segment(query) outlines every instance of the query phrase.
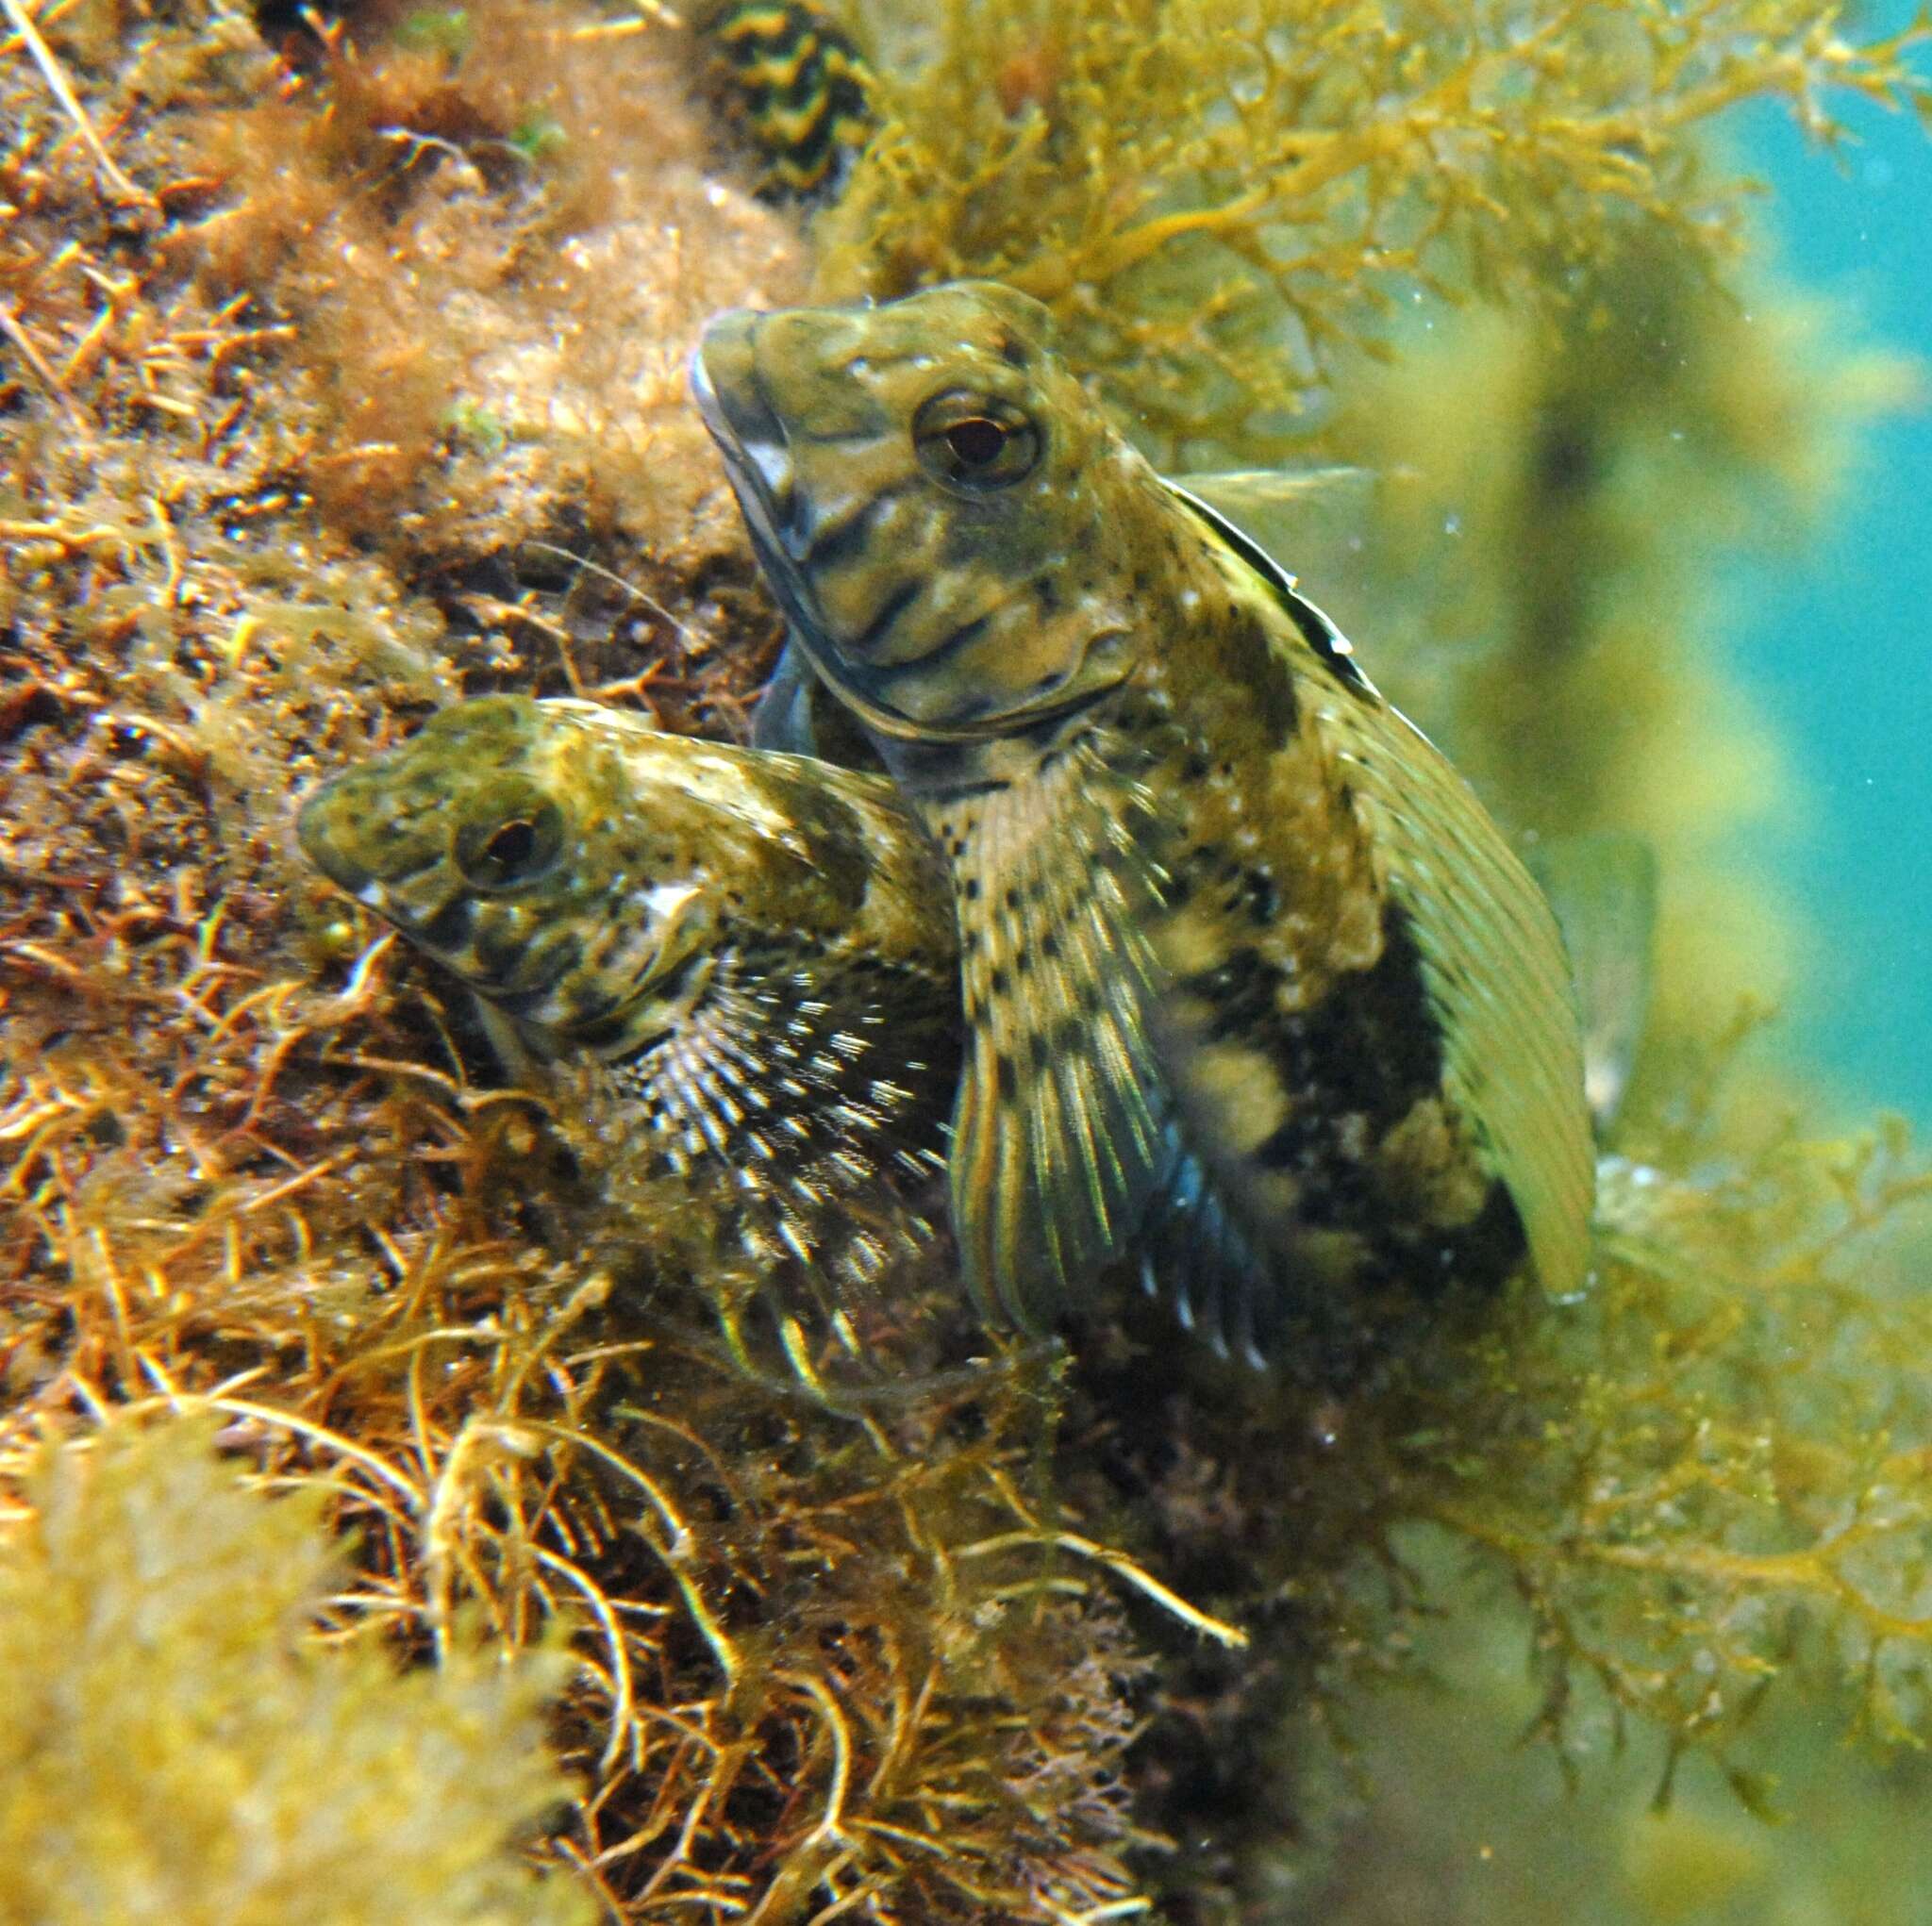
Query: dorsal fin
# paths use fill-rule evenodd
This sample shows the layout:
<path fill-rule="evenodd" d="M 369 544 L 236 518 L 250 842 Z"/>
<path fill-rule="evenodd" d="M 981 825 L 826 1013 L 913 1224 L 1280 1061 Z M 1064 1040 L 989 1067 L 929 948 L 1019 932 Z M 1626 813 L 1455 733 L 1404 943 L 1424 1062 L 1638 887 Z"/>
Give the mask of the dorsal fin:
<path fill-rule="evenodd" d="M 1446 1086 L 1476 1127 L 1486 1159 L 1515 1199 L 1543 1289 L 1560 1299 L 1580 1289 L 1588 1270 L 1594 1154 L 1584 1088 L 1583 1055 L 1568 966 L 1557 922 L 1539 888 L 1463 780 L 1419 730 L 1391 706 L 1339 691 L 1320 705 L 1316 719 L 1356 796 L 1394 897 L 1408 915 L 1441 1031 Z"/>
<path fill-rule="evenodd" d="M 1379 477 L 1375 471 L 1353 466 L 1284 465 L 1266 469 L 1178 472 L 1169 479 L 1270 553 L 1325 554 L 1353 543 L 1369 519 L 1373 493 Z"/>
<path fill-rule="evenodd" d="M 1352 646 L 1334 623 L 1298 591 L 1297 578 L 1246 530 L 1193 490 L 1167 477 L 1160 478 L 1171 493 L 1208 524 L 1215 534 L 1273 589 L 1311 648 L 1338 680 L 1357 692 L 1377 697 L 1377 690 L 1354 657 Z"/>

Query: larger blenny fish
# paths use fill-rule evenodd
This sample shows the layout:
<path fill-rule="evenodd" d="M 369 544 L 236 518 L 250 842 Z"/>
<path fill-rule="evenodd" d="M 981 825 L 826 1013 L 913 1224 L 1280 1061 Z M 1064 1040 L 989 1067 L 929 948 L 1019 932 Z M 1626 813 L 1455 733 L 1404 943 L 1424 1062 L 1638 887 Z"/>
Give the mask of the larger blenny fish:
<path fill-rule="evenodd" d="M 1577 1034 L 1561 942 L 1542 897 L 1464 782 L 1364 678 L 1340 634 L 1264 552 L 1126 446 L 1053 349 L 1045 309 L 994 284 L 956 284 L 877 307 L 729 314 L 709 326 L 692 377 L 769 581 L 814 670 L 853 712 L 950 857 L 970 1038 L 951 1157 L 952 1206 L 969 1279 L 980 1301 L 1037 1328 L 1131 1254 L 1224 1346 L 1260 1358 L 1318 1337 L 1332 1305 L 1407 1302 L 1447 1278 L 1496 1281 L 1529 1257 L 1551 1291 L 1567 1294 L 1585 1274 L 1592 1163 Z"/>
<path fill-rule="evenodd" d="M 885 778 L 657 733 L 636 717 L 584 702 L 495 695 L 444 710 L 405 745 L 323 784 L 299 812 L 298 840 L 321 870 L 476 992 L 515 1050 L 547 1062 L 585 1054 L 603 1062 L 629 1127 L 628 1176 L 725 1196 L 744 1243 L 762 1260 L 790 1256 L 866 1283 L 929 1227 L 919 1216 L 937 1183 L 960 1059 L 955 946 L 941 861 Z"/>

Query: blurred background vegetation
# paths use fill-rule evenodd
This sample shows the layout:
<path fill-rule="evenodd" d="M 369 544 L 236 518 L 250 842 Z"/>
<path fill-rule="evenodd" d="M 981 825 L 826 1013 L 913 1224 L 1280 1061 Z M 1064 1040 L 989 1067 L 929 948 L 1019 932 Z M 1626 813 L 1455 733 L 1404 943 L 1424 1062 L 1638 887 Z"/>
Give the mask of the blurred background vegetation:
<path fill-rule="evenodd" d="M 1925 1021 L 1925 986 L 1932 981 L 1932 872 L 1923 859 L 1924 827 L 1932 818 L 1927 759 L 1913 750 L 1932 726 L 1932 694 L 1915 666 L 1924 659 L 1932 564 L 1926 504 L 1932 471 L 1932 413 L 1922 403 L 1871 423 L 1839 509 L 1815 542 L 1740 574 L 1730 600 L 1733 660 L 1790 750 L 1798 794 L 1756 835 L 1754 856 L 1773 867 L 1809 907 L 1816 935 L 1804 945 L 1801 977 L 1786 1005 L 1789 1038 L 1849 1109 L 1874 1098 L 1906 1107 L 1922 1125 L 1932 1120 L 1932 1025 Z M 1845 104 L 1846 145 L 1827 166 L 1779 115 L 1756 108 L 1740 116 L 1733 151 L 1770 189 L 1758 218 L 1766 248 L 1793 280 L 1833 301 L 1845 324 L 1932 366 L 1932 244 L 1923 214 L 1932 200 L 1932 150 L 1912 119 L 1860 103 Z M 1902 0 L 1875 0 L 1859 12 L 1860 25 L 1890 31 L 1911 18 Z"/>

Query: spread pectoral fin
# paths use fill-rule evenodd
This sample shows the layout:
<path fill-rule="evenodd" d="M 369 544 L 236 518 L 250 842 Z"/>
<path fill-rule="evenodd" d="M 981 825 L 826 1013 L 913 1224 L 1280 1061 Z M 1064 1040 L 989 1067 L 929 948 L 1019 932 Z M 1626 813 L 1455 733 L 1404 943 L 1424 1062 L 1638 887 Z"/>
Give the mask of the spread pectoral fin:
<path fill-rule="evenodd" d="M 1078 752 L 1033 782 L 939 806 L 941 839 L 965 843 L 955 884 L 965 899 L 962 976 L 972 1040 L 953 1133 L 952 1201 L 965 1274 L 978 1303 L 1037 1330 L 1062 1308 L 1085 1301 L 1101 1271 L 1127 1250 L 1171 1165 L 1163 1080 L 1148 1038 L 1156 973 L 1144 933 L 1159 900 L 1159 870 L 1137 837 L 1145 812 L 1133 785 Z"/>

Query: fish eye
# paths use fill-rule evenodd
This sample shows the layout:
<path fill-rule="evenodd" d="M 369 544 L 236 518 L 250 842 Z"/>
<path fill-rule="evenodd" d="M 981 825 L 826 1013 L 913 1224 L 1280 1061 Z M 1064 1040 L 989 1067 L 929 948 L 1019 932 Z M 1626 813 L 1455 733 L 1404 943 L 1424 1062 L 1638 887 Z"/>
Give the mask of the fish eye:
<path fill-rule="evenodd" d="M 511 890 L 538 880 L 554 868 L 564 844 L 564 825 L 561 812 L 554 802 L 534 792 L 496 800 L 497 805 L 486 816 L 464 825 L 458 835 L 453 857 L 458 870 L 471 887 L 487 891 Z"/>
<path fill-rule="evenodd" d="M 913 421 L 913 438 L 920 463 L 933 479 L 956 492 L 979 493 L 1005 488 L 1024 478 L 1038 464 L 1044 443 L 1037 426 L 1023 410 L 997 397 L 951 389 L 929 398 L 919 409 Z"/>

